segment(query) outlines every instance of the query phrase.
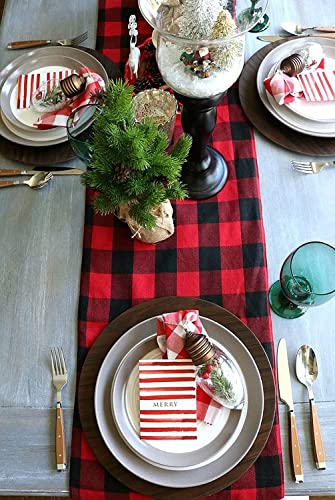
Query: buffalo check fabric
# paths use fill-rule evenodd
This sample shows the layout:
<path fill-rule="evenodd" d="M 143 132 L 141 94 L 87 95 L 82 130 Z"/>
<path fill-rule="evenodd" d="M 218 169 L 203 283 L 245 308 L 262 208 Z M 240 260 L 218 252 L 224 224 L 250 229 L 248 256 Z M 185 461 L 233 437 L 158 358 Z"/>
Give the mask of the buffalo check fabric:
<path fill-rule="evenodd" d="M 186 310 L 167 313 L 157 317 L 157 342 L 163 356 L 169 359 L 188 358 L 188 354 L 184 347 L 185 345 L 185 336 L 187 330 L 196 334 L 208 335 L 199 318 L 199 311 L 195 310 Z M 197 415 L 198 419 L 208 424 L 215 424 L 215 421 L 219 415 L 222 406 L 212 398 L 198 385 L 196 394 L 197 404 Z"/>
<path fill-rule="evenodd" d="M 128 227 L 112 215 L 106 216 L 95 214 L 90 203 L 93 193 L 87 190 L 78 331 L 78 377 L 89 348 L 102 330 L 111 320 L 131 306 L 150 299 L 166 296 L 186 296 L 199 297 L 223 306 L 241 319 L 259 338 L 274 368 L 274 353 L 270 314 L 267 298 L 268 289 L 265 242 L 262 218 L 258 172 L 253 134 L 239 103 L 237 86 L 233 86 L 217 110 L 217 123 L 212 135 L 212 145 L 224 154 L 229 170 L 228 182 L 217 196 L 200 202 L 189 200 L 174 202 L 175 234 L 159 244 L 145 244 L 131 237 Z M 99 463 L 90 449 L 81 428 L 78 408 L 76 404 L 73 425 L 70 477 L 71 499 L 100 500 L 150 500 L 147 496 L 131 491 L 108 473 Z M 211 496 L 211 500 L 274 500 L 283 498 L 284 494 L 279 422 L 277 412 L 269 439 L 259 458 L 242 478 L 225 490 Z M 128 23 L 129 15 L 137 14 L 140 44 L 150 35 L 152 31 L 140 16 L 136 0 L 100 0 L 97 48 L 116 62 L 125 63 L 129 53 Z M 181 133 L 180 116 L 176 122 L 176 135 Z"/>

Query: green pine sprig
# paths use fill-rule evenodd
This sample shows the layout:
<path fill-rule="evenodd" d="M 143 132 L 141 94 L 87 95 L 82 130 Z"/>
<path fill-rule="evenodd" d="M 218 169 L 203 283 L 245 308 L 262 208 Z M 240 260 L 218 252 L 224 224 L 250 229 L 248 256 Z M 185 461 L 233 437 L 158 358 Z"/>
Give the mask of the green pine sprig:
<path fill-rule="evenodd" d="M 210 374 L 210 378 L 213 385 L 213 391 L 218 397 L 227 401 L 233 400 L 234 398 L 233 386 L 223 374 L 221 370 L 215 367 Z"/>

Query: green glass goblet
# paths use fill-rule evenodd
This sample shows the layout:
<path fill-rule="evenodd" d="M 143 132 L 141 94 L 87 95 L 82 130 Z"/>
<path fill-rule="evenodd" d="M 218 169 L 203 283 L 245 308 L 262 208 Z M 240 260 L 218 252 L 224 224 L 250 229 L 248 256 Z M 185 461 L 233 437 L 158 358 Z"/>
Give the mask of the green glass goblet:
<path fill-rule="evenodd" d="M 96 118 L 101 111 L 101 106 L 91 103 L 79 107 L 73 110 L 67 121 L 67 134 L 70 146 L 78 158 L 87 165 L 89 164 L 93 153 L 91 145 L 94 123 Z"/>
<path fill-rule="evenodd" d="M 287 319 L 293 319 L 299 317 L 305 313 L 309 307 L 320 305 L 330 300 L 335 294 L 335 248 L 326 243 L 318 241 L 313 241 L 304 243 L 291 253 L 285 260 L 282 266 L 280 274 L 280 280 L 276 281 L 270 288 L 269 293 L 269 302 L 272 310 L 278 315 Z"/>

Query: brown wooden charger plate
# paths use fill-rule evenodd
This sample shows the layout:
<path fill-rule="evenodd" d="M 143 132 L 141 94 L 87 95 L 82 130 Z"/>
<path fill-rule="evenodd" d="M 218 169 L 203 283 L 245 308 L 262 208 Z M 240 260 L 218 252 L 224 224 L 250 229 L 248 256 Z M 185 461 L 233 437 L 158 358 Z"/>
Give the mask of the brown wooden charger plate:
<path fill-rule="evenodd" d="M 0 151 L 6 158 L 26 164 L 37 166 L 42 165 L 44 166 L 70 160 L 76 157 L 71 147 L 67 141 L 63 143 L 51 146 L 27 146 L 15 143 L 1 136 L 0 137 Z M 77 48 L 89 53 L 97 59 L 105 68 L 109 78 L 112 79 L 122 78 L 122 74 L 117 65 L 114 63 L 107 57 L 93 49 L 78 46 Z"/>
<path fill-rule="evenodd" d="M 273 142 L 289 150 L 307 155 L 326 156 L 335 154 L 335 138 L 330 138 L 316 137 L 300 133 L 286 126 L 274 117 L 264 106 L 258 94 L 256 80 L 259 67 L 265 56 L 277 46 L 296 37 L 290 37 L 285 40 L 270 43 L 255 53 L 246 63 L 239 79 L 239 95 L 241 104 L 245 114 L 255 128 Z"/>
<path fill-rule="evenodd" d="M 267 441 L 272 427 L 275 409 L 275 389 L 271 366 L 263 348 L 253 333 L 238 318 L 228 311 L 217 305 L 200 299 L 184 297 L 169 297 L 156 299 L 142 303 L 127 310 L 112 321 L 100 334 L 90 349 L 88 353 L 82 369 L 78 387 L 78 406 L 82 427 L 88 442 L 99 462 L 116 478 L 131 489 L 158 499 L 167 500 L 193 499 L 206 495 L 210 495 L 228 486 L 239 479 L 249 468 L 256 461 Z M 168 312 L 183 309 L 198 309 L 202 316 L 209 318 L 223 325 L 233 332 L 243 343 L 252 355 L 257 365 L 261 377 L 264 390 L 264 411 L 259 433 L 251 449 L 238 465 L 228 473 L 212 482 L 190 488 L 169 488 L 154 484 L 138 477 L 129 471 L 118 462 L 110 452 L 102 438 L 96 421 L 94 407 L 94 398 L 95 384 L 101 365 L 110 349 L 122 334 L 132 327 L 144 320 Z"/>

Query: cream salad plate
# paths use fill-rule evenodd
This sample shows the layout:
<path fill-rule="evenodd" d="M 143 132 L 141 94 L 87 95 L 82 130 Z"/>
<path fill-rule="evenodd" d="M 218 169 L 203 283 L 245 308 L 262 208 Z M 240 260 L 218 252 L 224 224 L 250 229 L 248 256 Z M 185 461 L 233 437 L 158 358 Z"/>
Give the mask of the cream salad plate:
<path fill-rule="evenodd" d="M 282 44 L 273 49 L 263 60 L 258 70 L 257 77 L 257 89 L 261 100 L 270 113 L 287 126 L 304 134 L 313 136 L 324 137 L 335 137 L 335 121 L 330 121 L 334 115 L 335 101 L 318 103 L 304 102 L 298 102 L 289 106 L 285 105 L 279 105 L 271 95 L 267 93 L 263 83 L 264 79 L 269 76 L 279 62 L 289 55 L 302 49 L 306 45 L 307 40 L 302 38 L 298 40 L 292 40 Z M 325 56 L 335 61 L 335 40 L 309 37 L 308 42 L 318 43 L 322 46 Z M 318 108 L 321 117 L 326 119 L 318 119 L 318 116 L 314 115 L 314 119 L 303 115 L 313 114 L 312 109 Z M 305 111 L 308 109 L 312 110 L 309 112 Z M 321 114 L 320 109 L 323 110 Z"/>
<path fill-rule="evenodd" d="M 227 451 L 236 439 L 244 425 L 248 410 L 248 403 L 247 398 L 242 410 L 231 411 L 225 408 L 220 409 L 218 418 L 212 426 L 203 422 L 197 421 L 197 440 L 158 440 L 148 441 L 139 438 L 140 429 L 139 422 L 139 388 L 138 365 L 139 359 L 161 359 L 161 352 L 157 347 L 156 334 L 135 345 L 122 361 L 115 375 L 111 392 L 111 407 L 115 424 L 120 434 L 130 448 L 144 460 L 157 466 L 172 470 L 177 469 L 187 469 L 196 468 L 211 462 Z M 215 344 L 232 359 L 232 355 L 225 350 L 222 345 Z M 244 377 L 240 374 L 243 381 L 244 390 L 247 394 Z"/>
<path fill-rule="evenodd" d="M 223 410 L 218 422 L 204 431 L 205 424 L 199 423 L 199 442 L 186 448 L 170 448 L 163 444 L 152 445 L 148 441 L 140 440 L 138 436 L 138 411 L 136 407 L 137 373 L 137 364 L 139 359 L 160 356 L 156 343 L 156 317 L 141 322 L 122 335 L 109 351 L 100 368 L 95 387 L 94 406 L 98 427 L 105 444 L 117 460 L 131 472 L 148 481 L 163 486 L 177 488 L 185 488 L 208 483 L 224 475 L 236 466 L 250 450 L 258 434 L 263 415 L 264 403 L 264 393 L 261 378 L 255 362 L 243 343 L 228 329 L 212 320 L 202 317 L 203 324 L 213 342 L 223 348 L 233 357 L 240 368 L 246 396 L 246 406 L 241 410 Z"/>

